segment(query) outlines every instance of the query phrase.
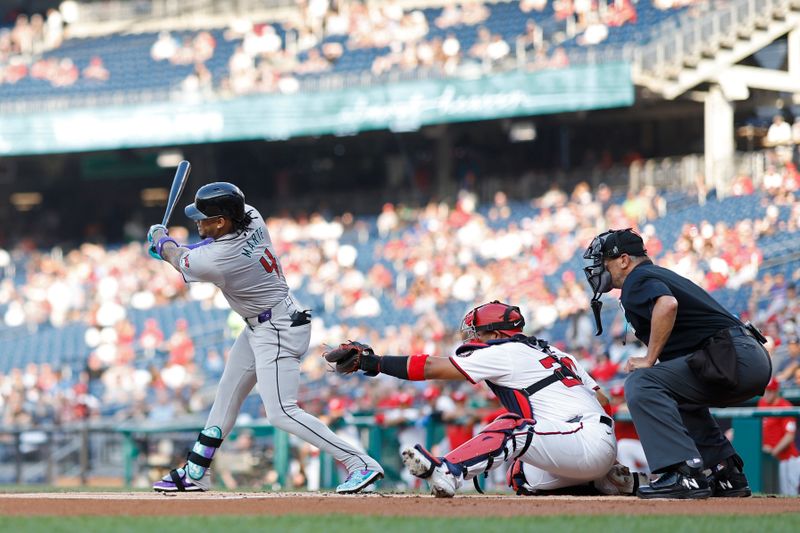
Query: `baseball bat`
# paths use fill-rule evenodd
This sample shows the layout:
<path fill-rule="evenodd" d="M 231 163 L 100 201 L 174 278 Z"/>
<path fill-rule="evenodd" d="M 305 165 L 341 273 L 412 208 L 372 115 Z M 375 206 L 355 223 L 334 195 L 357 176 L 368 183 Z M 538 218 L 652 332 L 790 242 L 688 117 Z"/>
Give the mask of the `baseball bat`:
<path fill-rule="evenodd" d="M 162 225 L 167 226 L 174 210 L 174 208 L 185 187 L 187 181 L 191 170 L 191 166 L 189 162 L 183 159 L 178 165 L 175 173 L 169 194 L 164 216 L 162 221 Z"/>
<path fill-rule="evenodd" d="M 162 221 L 162 225 L 167 226 L 174 210 L 176 204 L 184 189 L 190 173 L 191 167 L 190 163 L 183 159 L 178 165 L 175 173 L 169 194 L 165 212 Z M 149 248 L 151 256 L 158 258 L 158 256 L 155 252 L 155 242 Z"/>

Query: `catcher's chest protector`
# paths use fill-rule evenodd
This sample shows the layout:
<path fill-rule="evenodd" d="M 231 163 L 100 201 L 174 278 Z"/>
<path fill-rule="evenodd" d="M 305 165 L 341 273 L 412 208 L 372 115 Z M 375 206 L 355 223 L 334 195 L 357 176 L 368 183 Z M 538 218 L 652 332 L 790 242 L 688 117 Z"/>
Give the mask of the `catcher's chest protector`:
<path fill-rule="evenodd" d="M 533 354 L 545 354 L 552 360 L 553 374 L 532 384 L 525 388 L 515 389 L 502 386 L 487 380 L 486 383 L 494 393 L 502 405 L 511 412 L 525 418 L 534 418 L 529 398 L 538 391 L 554 383 L 569 380 L 580 382 L 581 381 L 573 369 L 572 361 L 567 358 L 560 358 L 551 350 L 547 341 L 533 337 L 527 337 L 523 335 L 516 335 L 512 337 L 492 340 L 487 343 L 483 343 L 472 341 L 464 344 L 456 349 L 456 355 L 474 351 L 498 345 L 510 343 L 519 343 L 529 346 Z"/>

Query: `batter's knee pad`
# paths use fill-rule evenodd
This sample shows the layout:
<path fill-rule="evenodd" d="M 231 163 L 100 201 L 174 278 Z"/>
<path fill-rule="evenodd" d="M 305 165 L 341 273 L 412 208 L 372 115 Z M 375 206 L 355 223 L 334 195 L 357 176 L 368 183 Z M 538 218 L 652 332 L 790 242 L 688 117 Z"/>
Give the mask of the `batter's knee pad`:
<path fill-rule="evenodd" d="M 516 458 L 526 452 L 532 440 L 535 421 L 512 413 L 507 413 L 500 416 L 482 430 L 479 434 L 449 453 L 444 458 L 446 463 L 459 466 L 463 474 L 467 474 L 472 468 L 485 462 L 484 472 L 488 472 L 492 467 L 496 459 L 502 455 L 502 462 L 506 461 L 511 457 Z M 525 435 L 523 442 L 518 446 L 517 437 Z"/>
<path fill-rule="evenodd" d="M 189 477 L 196 480 L 200 480 L 205 474 L 206 470 L 210 467 L 212 459 L 216 451 L 221 446 L 222 440 L 220 427 L 213 426 L 205 429 L 199 434 L 198 439 L 189 453 L 186 467 L 186 471 Z"/>

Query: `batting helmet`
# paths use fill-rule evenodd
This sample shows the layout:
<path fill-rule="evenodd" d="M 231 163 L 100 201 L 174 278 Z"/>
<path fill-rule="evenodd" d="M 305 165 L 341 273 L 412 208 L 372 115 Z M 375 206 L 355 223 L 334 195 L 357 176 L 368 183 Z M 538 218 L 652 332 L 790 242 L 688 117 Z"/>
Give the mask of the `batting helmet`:
<path fill-rule="evenodd" d="M 488 331 L 498 331 L 508 336 L 512 336 L 521 333 L 525 323 L 524 319 L 518 307 L 508 305 L 496 300 L 477 307 L 467 313 L 462 322 L 461 329 L 462 337 L 466 339 L 476 338 L 478 333 Z"/>
<path fill-rule="evenodd" d="M 245 200 L 244 195 L 238 187 L 228 182 L 215 182 L 202 186 L 196 193 L 194 203 L 186 206 L 185 211 L 186 216 L 195 221 L 218 216 L 223 216 L 235 221 L 242 221 L 245 215 Z"/>

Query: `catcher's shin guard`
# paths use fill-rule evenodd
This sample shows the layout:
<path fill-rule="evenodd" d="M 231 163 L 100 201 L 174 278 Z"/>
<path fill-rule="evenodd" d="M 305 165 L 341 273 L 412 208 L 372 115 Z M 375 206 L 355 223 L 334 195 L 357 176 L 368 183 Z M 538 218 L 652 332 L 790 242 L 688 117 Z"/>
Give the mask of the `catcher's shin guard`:
<path fill-rule="evenodd" d="M 205 429 L 199 434 L 198 439 L 191 450 L 188 455 L 188 460 L 185 468 L 188 477 L 195 480 L 199 480 L 205 475 L 206 471 L 211 464 L 212 459 L 216 451 L 220 446 L 222 442 L 220 427 L 213 426 Z"/>
<path fill-rule="evenodd" d="M 514 459 L 524 454 L 530 445 L 533 435 L 534 420 L 523 418 L 515 414 L 507 413 L 500 416 L 483 429 L 480 433 L 445 456 L 444 461 L 452 471 L 457 470 L 466 480 L 482 473 L 486 473 L 509 460 Z"/>
<path fill-rule="evenodd" d="M 506 477 L 507 485 L 514 491 L 516 495 L 523 495 L 527 496 L 534 495 L 534 492 L 532 488 L 528 483 L 524 473 L 523 463 L 520 459 L 515 459 L 508 470 Z"/>

